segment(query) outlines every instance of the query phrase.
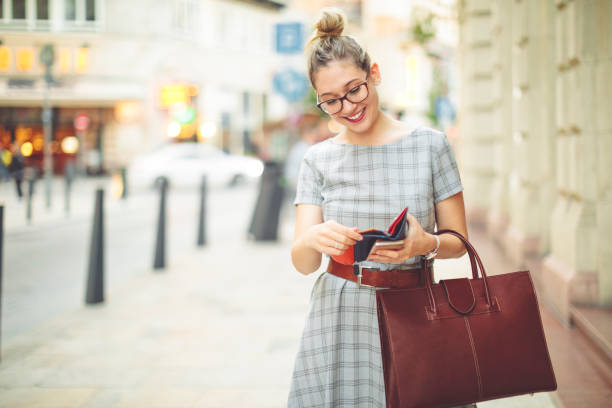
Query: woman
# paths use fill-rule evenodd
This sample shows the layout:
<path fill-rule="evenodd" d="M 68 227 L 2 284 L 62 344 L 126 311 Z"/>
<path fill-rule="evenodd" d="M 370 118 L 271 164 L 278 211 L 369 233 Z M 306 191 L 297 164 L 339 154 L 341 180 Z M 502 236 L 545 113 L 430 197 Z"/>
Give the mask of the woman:
<path fill-rule="evenodd" d="M 336 136 L 311 147 L 302 161 L 295 202 L 297 206 L 295 238 L 291 258 L 296 269 L 303 274 L 312 273 L 320 267 L 323 254 L 335 257 L 363 238 L 358 231 L 370 228 L 385 229 L 404 208 L 408 208 L 406 219 L 409 226 L 404 246 L 395 250 L 376 250 L 363 264 L 365 276 L 383 276 L 387 270 L 401 270 L 402 276 L 410 276 L 421 267 L 423 256 L 442 258 L 460 257 L 465 251 L 463 244 L 455 237 L 445 234 L 438 239 L 432 233 L 437 222 L 438 229 L 454 229 L 467 237 L 467 232 L 461 183 L 452 151 L 443 133 L 427 128 L 411 129 L 381 111 L 376 88 L 382 77 L 380 69 L 353 37 L 343 36 L 344 19 L 336 9 L 325 9 L 315 26 L 316 32 L 309 44 L 309 76 L 321 109 L 346 128 Z M 342 275 L 338 264 L 331 260 L 328 272 L 320 275 L 313 288 L 310 310 L 296 360 L 289 398 L 289 407 L 385 407 L 385 396 L 374 288 L 356 284 L 353 274 Z"/>

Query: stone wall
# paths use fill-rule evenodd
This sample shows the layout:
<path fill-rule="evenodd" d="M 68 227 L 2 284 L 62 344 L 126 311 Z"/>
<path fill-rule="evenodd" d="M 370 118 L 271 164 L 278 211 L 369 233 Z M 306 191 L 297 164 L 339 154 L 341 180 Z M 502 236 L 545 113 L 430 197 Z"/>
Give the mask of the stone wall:
<path fill-rule="evenodd" d="M 562 322 L 569 322 L 569 307 L 571 303 L 612 306 L 612 194 L 612 111 L 609 102 L 612 98 L 612 3 L 608 0 L 491 1 L 465 0 L 460 3 L 460 48 L 462 71 L 462 89 L 460 123 L 462 141 L 460 150 L 469 219 L 485 225 L 491 236 L 503 246 L 508 256 L 521 268 L 538 260 L 542 266 L 532 273 L 545 299 Z"/>

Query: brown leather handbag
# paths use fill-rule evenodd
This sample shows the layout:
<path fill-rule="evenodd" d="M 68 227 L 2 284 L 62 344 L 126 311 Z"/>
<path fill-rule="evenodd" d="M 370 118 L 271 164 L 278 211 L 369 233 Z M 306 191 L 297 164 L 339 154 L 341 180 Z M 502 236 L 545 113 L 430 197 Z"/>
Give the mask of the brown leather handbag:
<path fill-rule="evenodd" d="M 481 260 L 473 246 L 460 234 L 451 230 L 441 230 L 437 234 L 447 233 L 458 237 L 465 244 L 471 263 L 473 278 L 443 279 L 439 284 L 433 284 L 430 274 L 426 274 L 426 285 L 418 288 L 380 290 L 376 292 L 386 396 L 387 408 L 448 407 L 523 394 L 555 390 L 557 386 L 544 334 L 537 300 L 529 271 L 521 271 L 487 277 Z"/>

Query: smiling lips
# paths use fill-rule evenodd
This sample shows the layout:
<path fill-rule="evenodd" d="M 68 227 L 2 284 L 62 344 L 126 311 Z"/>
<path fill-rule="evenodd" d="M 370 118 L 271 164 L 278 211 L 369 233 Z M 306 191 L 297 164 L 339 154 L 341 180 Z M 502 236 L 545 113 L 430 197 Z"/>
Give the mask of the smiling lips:
<path fill-rule="evenodd" d="M 355 115 L 350 117 L 345 116 L 345 117 L 343 118 L 352 123 L 356 123 L 361 121 L 365 115 L 365 109 L 366 111 L 365 107 L 362 111 Z"/>

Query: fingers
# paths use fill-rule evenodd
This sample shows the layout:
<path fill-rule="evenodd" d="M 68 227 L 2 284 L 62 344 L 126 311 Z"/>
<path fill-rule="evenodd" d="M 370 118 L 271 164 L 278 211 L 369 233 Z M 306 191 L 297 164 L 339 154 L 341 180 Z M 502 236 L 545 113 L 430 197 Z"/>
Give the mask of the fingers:
<path fill-rule="evenodd" d="M 345 249 L 355 244 L 357 241 L 340 233 L 332 230 L 328 230 L 323 233 L 323 237 L 331 241 L 331 246 L 336 246 L 336 242 L 341 248 Z"/>
<path fill-rule="evenodd" d="M 331 230 L 352 240 L 352 245 L 357 241 L 359 241 L 363 239 L 362 235 L 357 232 L 358 230 L 356 227 L 350 228 L 340 224 L 334 221 L 330 221 L 329 226 Z"/>
<path fill-rule="evenodd" d="M 331 248 L 340 250 L 343 253 L 348 247 L 354 245 L 352 244 L 346 243 L 342 243 L 343 236 L 338 236 L 340 237 L 335 239 L 333 238 L 323 237 L 322 240 L 324 246 Z"/>
<path fill-rule="evenodd" d="M 402 256 L 402 250 L 378 250 L 371 254 L 367 259 L 371 261 L 381 262 L 386 263 L 398 263 L 404 260 Z M 404 258 L 407 259 L 409 258 Z"/>
<path fill-rule="evenodd" d="M 312 248 L 322 253 L 330 255 L 342 255 L 347 249 L 358 241 L 362 240 L 363 238 L 356 227 L 351 228 L 343 226 L 335 221 L 330 220 L 322 224 L 319 224 L 312 229 L 308 239 Z"/>
<path fill-rule="evenodd" d="M 338 255 L 342 255 L 346 250 L 349 247 L 338 243 L 338 242 L 328 238 L 322 237 L 321 236 L 318 247 L 319 252 L 327 254 L 331 256 Z"/>
<path fill-rule="evenodd" d="M 332 247 L 322 247 L 319 251 L 319 252 L 332 256 L 338 256 L 342 255 L 345 251 L 336 249 Z"/>

